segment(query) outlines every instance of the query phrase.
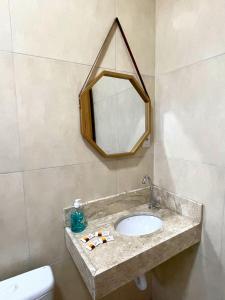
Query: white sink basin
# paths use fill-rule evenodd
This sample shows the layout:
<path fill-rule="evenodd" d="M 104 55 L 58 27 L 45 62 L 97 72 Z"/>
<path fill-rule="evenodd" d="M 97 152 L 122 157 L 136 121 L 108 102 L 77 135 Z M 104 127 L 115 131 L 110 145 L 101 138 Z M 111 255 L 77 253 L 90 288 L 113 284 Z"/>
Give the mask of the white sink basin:
<path fill-rule="evenodd" d="M 115 229 L 121 234 L 129 236 L 139 236 L 149 234 L 157 231 L 161 229 L 163 224 L 163 222 L 157 217 L 142 213 L 144 214 L 138 214 L 130 216 L 128 216 L 119 220 L 115 226 Z"/>

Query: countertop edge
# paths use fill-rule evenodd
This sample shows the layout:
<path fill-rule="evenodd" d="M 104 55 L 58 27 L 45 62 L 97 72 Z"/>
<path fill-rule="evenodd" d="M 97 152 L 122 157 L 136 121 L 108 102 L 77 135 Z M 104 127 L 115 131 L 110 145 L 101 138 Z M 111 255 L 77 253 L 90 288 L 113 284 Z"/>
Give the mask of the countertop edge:
<path fill-rule="evenodd" d="M 111 268 L 100 273 L 96 273 L 95 277 L 94 277 L 96 293 L 96 299 L 103 297 L 113 291 L 131 281 L 137 276 L 137 268 L 140 275 L 150 271 L 162 263 L 173 257 L 179 253 L 192 246 L 200 242 L 201 238 L 201 222 L 192 227 L 150 249 Z M 117 276 L 113 276 L 113 272 L 117 274 Z"/>
<path fill-rule="evenodd" d="M 66 229 L 65 230 L 65 239 L 67 248 L 81 275 L 89 291 L 93 298 L 94 300 L 95 298 L 96 287 L 95 284 L 95 273 L 96 271 L 92 264 L 89 262 L 87 266 L 87 261 L 83 256 L 81 253 L 84 253 L 81 251 L 79 252 L 77 247 L 78 245 L 75 246 L 72 238 Z"/>

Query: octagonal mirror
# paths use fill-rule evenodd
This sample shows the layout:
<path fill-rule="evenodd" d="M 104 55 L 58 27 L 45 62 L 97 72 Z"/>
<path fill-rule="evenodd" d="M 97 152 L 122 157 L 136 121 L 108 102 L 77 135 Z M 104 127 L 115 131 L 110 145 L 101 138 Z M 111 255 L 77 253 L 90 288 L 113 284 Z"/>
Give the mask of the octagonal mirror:
<path fill-rule="evenodd" d="M 89 83 L 80 95 L 81 123 L 81 131 L 84 138 L 100 153 L 105 157 L 117 157 L 131 155 L 135 153 L 150 133 L 150 99 L 143 90 L 136 79 L 131 75 L 106 71 L 102 71 L 93 81 Z"/>

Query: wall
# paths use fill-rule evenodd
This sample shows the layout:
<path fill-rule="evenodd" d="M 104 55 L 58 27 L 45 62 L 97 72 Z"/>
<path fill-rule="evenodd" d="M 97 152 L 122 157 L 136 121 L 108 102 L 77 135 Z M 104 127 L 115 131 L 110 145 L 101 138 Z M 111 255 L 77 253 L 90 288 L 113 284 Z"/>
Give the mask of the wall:
<path fill-rule="evenodd" d="M 144 0 L 57 0 L 53 1 L 15 0 L 0 0 L 0 174 L 0 235 L 1 239 L 0 256 L 0 280 L 49 263 L 53 268 L 58 288 L 58 298 L 68 299 L 91 299 L 65 247 L 62 217 L 62 208 L 71 204 L 73 198 L 80 197 L 86 200 L 140 187 L 142 175 L 152 172 L 153 148 L 140 150 L 132 159 L 106 160 L 98 156 L 81 138 L 79 126 L 78 94 L 108 30 L 114 18 L 119 17 L 126 33 L 132 49 L 151 95 L 154 96 L 154 1 Z M 102 65 L 109 69 L 133 72 L 130 61 L 121 38 L 118 34 L 113 39 Z M 106 298 L 108 299 L 147 299 L 149 292 L 139 293 L 132 283 Z"/>
<path fill-rule="evenodd" d="M 154 273 L 153 288 L 153 300 L 159 300 L 204 300 L 225 300 L 224 284 L 225 262 L 224 210 L 225 190 L 225 141 L 224 137 L 225 121 L 225 37 L 225 5 L 224 1 L 197 0 L 156 0 L 156 70 L 155 131 L 155 145 L 154 176 L 155 184 L 177 194 L 200 202 L 204 204 L 204 219 L 202 240 L 200 246 L 192 248 L 157 268 Z"/>

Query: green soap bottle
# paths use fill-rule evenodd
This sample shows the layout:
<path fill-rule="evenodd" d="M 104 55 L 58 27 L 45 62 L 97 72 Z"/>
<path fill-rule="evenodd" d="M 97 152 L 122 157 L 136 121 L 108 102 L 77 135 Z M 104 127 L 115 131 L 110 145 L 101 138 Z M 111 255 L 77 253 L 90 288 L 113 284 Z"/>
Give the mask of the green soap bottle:
<path fill-rule="evenodd" d="M 72 232 L 77 233 L 81 232 L 87 227 L 87 223 L 85 215 L 82 207 L 81 200 L 82 199 L 76 199 L 74 202 L 74 207 L 71 213 L 71 228 Z"/>

